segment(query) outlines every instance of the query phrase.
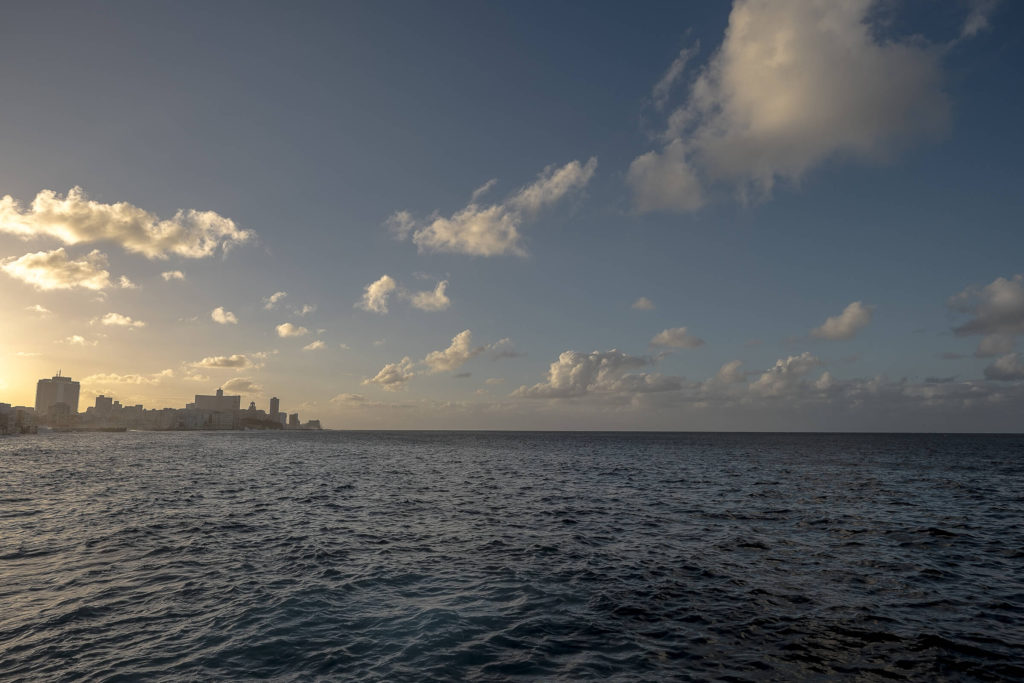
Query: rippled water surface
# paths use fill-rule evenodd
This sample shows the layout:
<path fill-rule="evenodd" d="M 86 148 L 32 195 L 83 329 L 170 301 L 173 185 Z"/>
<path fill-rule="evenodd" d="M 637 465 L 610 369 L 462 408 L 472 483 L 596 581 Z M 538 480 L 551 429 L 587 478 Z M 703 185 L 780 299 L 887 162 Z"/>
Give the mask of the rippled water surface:
<path fill-rule="evenodd" d="M 253 432 L 57 434 L 0 438 L 0 679 L 50 680 L 267 678 L 301 680 L 357 677 L 370 680 L 585 679 L 1021 679 L 1024 673 L 1024 437 L 1004 436 Z"/>

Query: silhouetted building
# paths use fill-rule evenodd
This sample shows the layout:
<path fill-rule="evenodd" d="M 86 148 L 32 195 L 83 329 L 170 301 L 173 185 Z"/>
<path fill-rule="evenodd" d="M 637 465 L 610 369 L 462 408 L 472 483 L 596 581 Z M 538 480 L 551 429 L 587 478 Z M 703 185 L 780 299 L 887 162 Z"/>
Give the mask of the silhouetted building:
<path fill-rule="evenodd" d="M 95 400 L 95 412 L 101 415 L 107 415 L 112 411 L 113 401 L 111 397 L 107 397 L 103 395 L 98 395 Z"/>
<path fill-rule="evenodd" d="M 194 409 L 219 412 L 228 412 L 240 410 L 240 396 L 225 396 L 222 389 L 218 389 L 215 396 L 201 395 L 195 395 Z"/>
<path fill-rule="evenodd" d="M 299 417 L 298 413 L 294 413 L 289 415 L 289 419 L 288 424 L 289 427 L 300 427 Z"/>
<path fill-rule="evenodd" d="M 40 379 L 37 384 L 36 402 L 35 406 L 37 414 L 41 416 L 49 413 L 54 406 L 60 403 L 66 406 L 61 412 L 65 414 L 77 414 L 80 388 L 80 383 L 74 381 L 69 377 L 64 377 L 59 373 L 51 379 Z"/>
<path fill-rule="evenodd" d="M 280 408 L 280 400 L 276 397 L 271 397 L 269 405 L 269 415 L 272 420 L 277 421 L 279 420 Z"/>

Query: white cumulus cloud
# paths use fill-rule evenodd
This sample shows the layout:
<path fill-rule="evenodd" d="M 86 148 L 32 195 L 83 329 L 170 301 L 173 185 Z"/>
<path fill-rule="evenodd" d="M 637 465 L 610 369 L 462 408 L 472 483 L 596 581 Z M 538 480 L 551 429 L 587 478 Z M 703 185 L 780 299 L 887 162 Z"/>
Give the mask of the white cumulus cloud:
<path fill-rule="evenodd" d="M 272 310 L 283 299 L 287 296 L 287 292 L 282 291 L 278 291 L 273 294 L 263 299 L 264 308 L 267 310 Z"/>
<path fill-rule="evenodd" d="M 391 295 L 397 288 L 397 282 L 386 273 L 377 280 L 369 284 L 364 289 L 363 297 L 354 306 L 367 311 L 383 314 L 388 313 L 388 300 Z"/>
<path fill-rule="evenodd" d="M 308 329 L 302 326 L 297 326 L 289 322 L 278 324 L 275 328 L 277 335 L 282 338 L 303 336 L 309 333 Z"/>
<path fill-rule="evenodd" d="M 662 146 L 635 159 L 627 176 L 638 210 L 692 211 L 703 205 L 710 185 L 732 186 L 740 196 L 768 196 L 777 180 L 797 181 L 809 170 L 834 156 L 884 160 L 901 143 L 941 135 L 948 127 L 949 103 L 942 89 L 941 50 L 914 37 L 903 40 L 882 36 L 872 17 L 873 0 L 735 0 L 722 44 L 692 81 L 683 104 L 670 115 Z M 663 102 L 671 85 L 680 81 L 688 59 L 678 59 L 656 88 L 655 98 Z"/>
<path fill-rule="evenodd" d="M 949 299 L 948 306 L 954 310 L 972 316 L 968 321 L 954 328 L 954 333 L 959 336 L 982 335 L 976 355 L 981 356 L 993 356 L 1007 353 L 1013 350 L 1017 336 L 1024 334 L 1024 275 L 1018 274 L 1010 278 L 999 277 L 984 287 L 969 287 Z"/>
<path fill-rule="evenodd" d="M 115 326 L 133 328 L 139 328 L 144 327 L 146 323 L 139 320 L 135 320 L 129 316 L 113 312 L 110 312 L 99 318 L 99 322 L 105 326 Z"/>
<path fill-rule="evenodd" d="M 764 396 L 783 396 L 798 391 L 801 387 L 805 376 L 813 369 L 821 365 L 821 360 L 806 351 L 797 356 L 790 356 L 785 359 L 779 359 L 774 366 L 763 373 L 750 387 L 751 392 Z"/>
<path fill-rule="evenodd" d="M 445 293 L 449 282 L 445 280 L 438 283 L 433 291 L 421 291 L 410 294 L 410 302 L 413 307 L 425 311 L 440 311 L 445 310 L 451 306 L 451 300 Z"/>
<path fill-rule="evenodd" d="M 303 350 L 308 351 L 321 350 L 326 348 L 326 343 L 321 340 L 316 340 L 303 347 Z"/>
<path fill-rule="evenodd" d="M 51 190 L 40 191 L 26 210 L 10 194 L 0 199 L 0 231 L 26 238 L 53 237 L 68 245 L 97 242 L 114 242 L 129 252 L 141 254 L 151 259 L 164 259 L 172 254 L 188 258 L 208 257 L 254 238 L 254 233 L 239 228 L 232 220 L 211 211 L 180 210 L 170 219 L 161 219 L 149 212 L 125 202 L 106 204 L 89 199 L 81 187 L 74 187 L 63 197 Z"/>
<path fill-rule="evenodd" d="M 11 257 L 0 261 L 0 267 L 7 275 L 24 282 L 39 290 L 62 290 L 80 288 L 99 291 L 113 286 L 107 266 L 108 262 L 105 254 L 95 250 L 76 260 L 69 257 L 66 250 L 62 247 L 48 252 L 43 251 L 26 254 L 17 258 Z"/>
<path fill-rule="evenodd" d="M 845 340 L 853 338 L 859 330 L 868 325 L 871 321 L 873 307 L 863 305 L 861 301 L 856 301 L 849 304 L 839 315 L 828 317 L 824 323 L 810 332 L 812 336 L 820 339 L 831 340 Z"/>
<path fill-rule="evenodd" d="M 664 330 L 653 337 L 650 343 L 656 346 L 675 348 L 685 348 L 689 349 L 701 346 L 705 343 L 703 339 L 696 337 L 688 332 L 686 327 L 679 327 Z"/>
<path fill-rule="evenodd" d="M 631 371 L 653 364 L 651 359 L 629 355 L 614 349 L 606 352 L 593 351 L 589 354 L 575 351 L 565 351 L 550 365 L 546 381 L 536 384 L 531 387 L 523 386 L 514 392 L 513 396 L 531 398 L 573 398 L 595 393 L 615 394 L 620 393 L 628 394 L 673 391 L 682 388 L 682 382 L 680 378 L 648 373 L 635 373 Z"/>
<path fill-rule="evenodd" d="M 238 320 L 234 313 L 227 311 L 222 307 L 216 307 L 211 313 L 212 320 L 220 324 L 237 324 Z"/>
<path fill-rule="evenodd" d="M 388 391 L 397 391 L 405 388 L 407 382 L 416 375 L 413 371 L 414 363 L 409 357 L 405 357 L 397 363 L 388 363 L 372 378 L 365 379 L 361 384 L 366 385 L 375 384 Z"/>
<path fill-rule="evenodd" d="M 179 270 L 175 270 L 171 271 L 166 271 L 161 273 L 161 277 L 166 281 L 170 281 L 175 280 L 181 281 L 185 279 L 185 276 L 183 272 Z"/>
<path fill-rule="evenodd" d="M 471 331 L 467 329 L 459 333 L 451 339 L 451 343 L 446 349 L 432 351 L 425 357 L 424 362 L 429 368 L 431 373 L 437 373 L 457 369 L 470 359 L 486 350 L 485 346 L 473 346 Z"/>
<path fill-rule="evenodd" d="M 558 201 L 572 191 L 584 187 L 592 178 L 597 166 L 597 158 L 591 158 L 584 165 L 575 160 L 561 167 L 547 167 L 535 182 L 521 189 L 503 202 L 483 206 L 476 201 L 492 186 L 490 182 L 475 192 L 470 204 L 448 217 L 435 215 L 423 223 L 416 221 L 408 211 L 395 212 L 385 223 L 400 237 L 410 236 L 420 251 L 448 252 L 482 256 L 514 254 L 523 255 L 521 225 L 544 208 Z"/>
<path fill-rule="evenodd" d="M 635 301 L 634 301 L 631 307 L 636 310 L 643 310 L 647 311 L 655 309 L 655 305 L 649 298 L 645 297 L 640 297 Z"/>

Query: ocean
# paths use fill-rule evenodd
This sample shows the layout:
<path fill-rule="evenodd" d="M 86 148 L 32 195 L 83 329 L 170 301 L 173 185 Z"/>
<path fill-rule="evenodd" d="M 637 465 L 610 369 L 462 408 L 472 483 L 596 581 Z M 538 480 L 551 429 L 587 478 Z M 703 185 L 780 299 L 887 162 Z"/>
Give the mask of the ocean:
<path fill-rule="evenodd" d="M 0 679 L 35 681 L 194 680 L 703 680 L 1024 680 L 1024 436 L 942 435 L 410 432 L 326 432 L 56 433 L 0 438 Z"/>

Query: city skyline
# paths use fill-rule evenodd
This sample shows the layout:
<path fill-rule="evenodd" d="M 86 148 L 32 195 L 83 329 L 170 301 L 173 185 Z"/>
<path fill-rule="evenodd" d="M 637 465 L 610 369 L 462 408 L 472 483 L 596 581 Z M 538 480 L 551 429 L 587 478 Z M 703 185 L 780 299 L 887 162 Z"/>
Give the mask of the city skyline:
<path fill-rule="evenodd" d="M 84 406 L 104 394 L 131 405 L 178 406 L 209 385 L 266 404 L 271 393 L 303 397 L 293 408 L 334 428 L 926 431 L 1018 431 L 1024 408 L 1024 244 L 1019 165 L 1024 94 L 1017 87 L 1024 8 L 1014 3 L 736 1 L 705 6 L 396 3 L 391 14 L 358 4 L 304 8 L 231 2 L 181 9 L 124 2 L 12 6 L 0 35 L 11 101 L 0 117 L 0 401 L 32 406 L 36 379 L 73 367 Z"/>

